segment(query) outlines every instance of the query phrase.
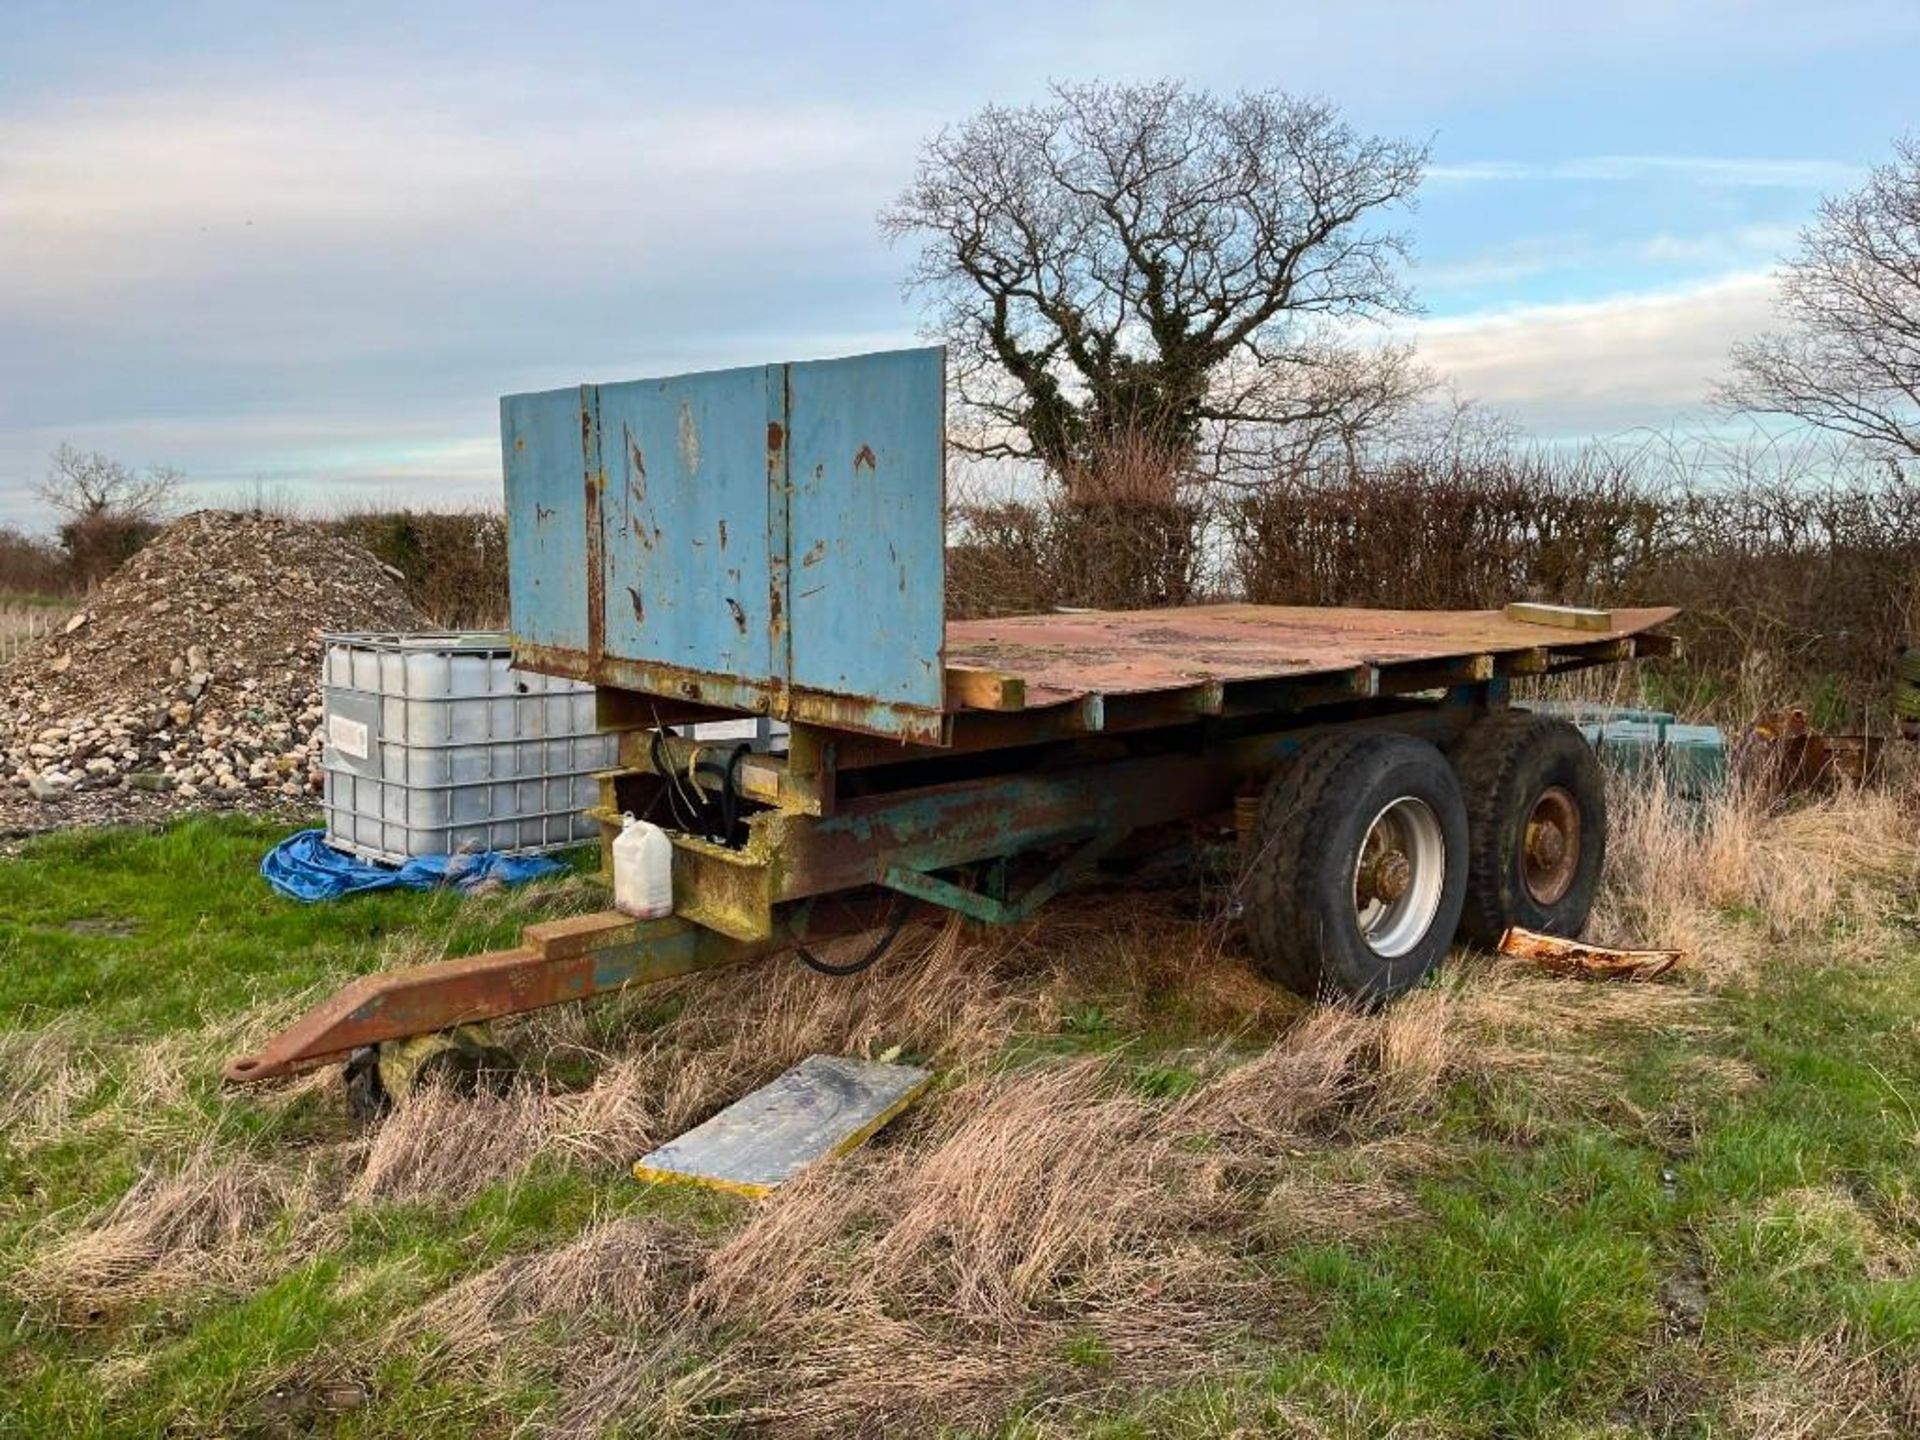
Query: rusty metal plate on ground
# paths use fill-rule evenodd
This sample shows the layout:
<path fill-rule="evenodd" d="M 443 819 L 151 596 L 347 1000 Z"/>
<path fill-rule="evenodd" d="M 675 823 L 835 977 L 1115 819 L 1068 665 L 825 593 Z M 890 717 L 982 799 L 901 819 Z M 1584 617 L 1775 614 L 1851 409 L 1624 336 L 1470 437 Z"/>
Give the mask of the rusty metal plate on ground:
<path fill-rule="evenodd" d="M 766 1195 L 815 1161 L 855 1149 L 918 1098 L 932 1077 L 925 1068 L 816 1054 L 693 1129 L 642 1158 L 633 1169 L 640 1180 L 692 1183 L 753 1196 Z"/>

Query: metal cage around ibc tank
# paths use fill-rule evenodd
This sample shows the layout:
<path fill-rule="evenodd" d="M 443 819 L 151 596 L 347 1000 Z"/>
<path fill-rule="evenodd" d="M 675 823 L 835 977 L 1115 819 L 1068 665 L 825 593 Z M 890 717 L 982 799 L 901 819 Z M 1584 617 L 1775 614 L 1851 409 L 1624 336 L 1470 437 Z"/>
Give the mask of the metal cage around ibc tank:
<path fill-rule="evenodd" d="M 325 715 L 324 804 L 328 844 L 367 859 L 397 863 L 414 856 L 483 849 L 525 853 L 558 849 L 595 838 L 599 828 L 586 813 L 598 797 L 595 776 L 614 761 L 615 737 L 596 729 L 594 691 L 589 685 L 514 668 L 507 634 L 487 633 L 327 634 L 322 686 Z"/>

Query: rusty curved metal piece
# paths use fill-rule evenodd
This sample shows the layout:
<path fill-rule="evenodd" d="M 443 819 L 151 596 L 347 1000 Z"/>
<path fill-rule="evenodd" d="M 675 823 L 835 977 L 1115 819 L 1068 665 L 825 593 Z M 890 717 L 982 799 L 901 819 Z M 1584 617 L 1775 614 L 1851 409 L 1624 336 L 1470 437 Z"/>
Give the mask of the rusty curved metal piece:
<path fill-rule="evenodd" d="M 1526 960 L 1552 973 L 1594 979 L 1650 980 L 1668 972 L 1681 962 L 1682 952 L 1676 949 L 1626 949 L 1604 946 L 1541 933 L 1510 925 L 1496 947 L 1500 954 Z"/>

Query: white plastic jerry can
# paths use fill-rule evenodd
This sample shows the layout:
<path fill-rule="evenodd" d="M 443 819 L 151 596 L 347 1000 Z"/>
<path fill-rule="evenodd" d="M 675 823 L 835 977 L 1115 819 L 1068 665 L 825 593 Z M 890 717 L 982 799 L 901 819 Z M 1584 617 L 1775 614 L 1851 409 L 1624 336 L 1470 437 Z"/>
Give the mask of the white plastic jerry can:
<path fill-rule="evenodd" d="M 615 905 L 620 911 L 642 919 L 659 918 L 672 914 L 672 844 L 665 831 L 656 825 L 625 814 L 621 833 L 613 842 L 613 876 Z"/>

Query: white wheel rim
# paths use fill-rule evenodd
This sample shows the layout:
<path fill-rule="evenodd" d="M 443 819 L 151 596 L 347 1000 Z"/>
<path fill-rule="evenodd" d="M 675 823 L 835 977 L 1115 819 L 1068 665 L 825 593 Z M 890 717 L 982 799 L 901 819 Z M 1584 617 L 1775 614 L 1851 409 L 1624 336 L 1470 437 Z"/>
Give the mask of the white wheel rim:
<path fill-rule="evenodd" d="M 1355 864 L 1353 889 L 1356 918 L 1361 935 L 1371 949 L 1382 958 L 1396 958 L 1413 950 L 1428 933 L 1441 904 L 1446 862 L 1445 838 L 1437 814 L 1425 801 L 1409 796 L 1392 801 L 1375 816 L 1363 839 Z M 1404 886 L 1395 894 L 1377 894 L 1382 860 L 1397 869 L 1393 856 L 1404 858 Z"/>

